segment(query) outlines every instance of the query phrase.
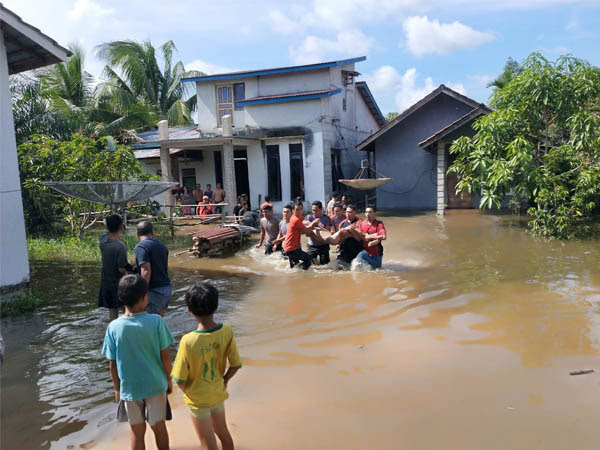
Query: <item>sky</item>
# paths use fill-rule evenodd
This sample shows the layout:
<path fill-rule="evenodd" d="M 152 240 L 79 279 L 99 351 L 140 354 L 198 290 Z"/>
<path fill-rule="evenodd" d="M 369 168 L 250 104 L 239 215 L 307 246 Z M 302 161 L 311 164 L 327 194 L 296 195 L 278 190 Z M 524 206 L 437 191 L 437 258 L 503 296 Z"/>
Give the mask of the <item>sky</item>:
<path fill-rule="evenodd" d="M 149 40 L 157 47 L 171 39 L 178 49 L 175 60 L 181 60 L 186 68 L 215 73 L 313 63 L 366 55 L 367 60 L 356 65 L 361 80 L 367 81 L 382 112 L 401 112 L 442 83 L 480 102 L 487 102 L 492 90 L 485 86 L 500 74 L 509 56 L 520 62 L 532 52 L 540 52 L 551 61 L 564 54 L 570 54 L 600 66 L 600 0 L 312 0 L 292 2 L 277 0 L 167 1 L 141 0 L 0 0 L 8 8 L 61 44 L 78 43 L 86 50 L 86 70 L 97 77 L 101 76 L 104 64 L 95 53 L 99 44 L 114 40 Z"/>

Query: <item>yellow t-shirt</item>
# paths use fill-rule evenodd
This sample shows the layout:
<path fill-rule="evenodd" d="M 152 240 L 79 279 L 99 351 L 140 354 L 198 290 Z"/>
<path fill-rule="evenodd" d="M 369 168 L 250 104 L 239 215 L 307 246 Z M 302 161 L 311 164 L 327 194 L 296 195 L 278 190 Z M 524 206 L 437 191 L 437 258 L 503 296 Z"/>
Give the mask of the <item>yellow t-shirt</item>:
<path fill-rule="evenodd" d="M 215 406 L 229 397 L 225 388 L 223 379 L 227 366 L 227 359 L 231 368 L 241 368 L 241 361 L 231 327 L 227 325 L 219 324 L 215 329 L 204 331 L 195 331 L 188 333 L 182 337 L 171 374 L 172 379 L 179 383 L 186 383 L 187 387 L 184 396 L 185 403 L 191 408 L 209 408 Z"/>

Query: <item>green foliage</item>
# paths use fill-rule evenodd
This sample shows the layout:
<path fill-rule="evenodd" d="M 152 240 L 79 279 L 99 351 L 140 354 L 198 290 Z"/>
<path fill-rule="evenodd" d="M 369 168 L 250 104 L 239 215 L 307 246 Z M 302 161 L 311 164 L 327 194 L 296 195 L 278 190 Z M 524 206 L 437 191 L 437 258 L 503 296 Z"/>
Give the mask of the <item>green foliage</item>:
<path fill-rule="evenodd" d="M 0 318 L 10 317 L 17 316 L 33 312 L 49 304 L 49 301 L 44 296 L 30 288 L 25 288 L 19 292 L 6 295 L 2 295 L 2 299 L 0 302 Z"/>
<path fill-rule="evenodd" d="M 487 84 L 487 87 L 502 88 L 508 84 L 513 78 L 517 77 L 521 73 L 523 69 L 519 63 L 509 57 L 505 65 L 502 73 L 494 80 Z"/>
<path fill-rule="evenodd" d="M 45 93 L 40 80 L 30 75 L 21 74 L 10 77 L 10 85 L 12 100 L 12 107 L 17 145 L 24 142 L 35 134 L 43 134 L 56 139 L 67 139 L 78 129 L 78 124 L 71 121 L 59 112 L 53 109 L 50 101 Z"/>
<path fill-rule="evenodd" d="M 449 151 L 457 157 L 449 171 L 457 174 L 459 180 L 455 190 L 481 193 L 480 208 L 499 208 L 502 198 L 511 191 L 518 203 L 529 202 L 530 228 L 535 235 L 562 239 L 574 237 L 599 212 L 600 194 L 600 69 L 571 56 L 560 57 L 556 62 L 550 62 L 535 52 L 524 61 L 521 73 L 492 95 L 491 102 L 496 110 L 474 122 L 475 136 L 458 138 Z"/>
<path fill-rule="evenodd" d="M 47 232 L 55 217 L 64 217 L 73 236 L 81 237 L 83 231 L 95 223 L 97 216 L 94 212 L 103 209 L 104 205 L 97 205 L 56 194 L 42 183 L 48 181 L 105 181 L 144 180 L 150 177 L 143 172 L 140 163 L 136 160 L 131 147 L 119 145 L 114 152 L 102 151 L 106 146 L 106 139 L 102 138 L 97 140 L 75 135 L 68 141 L 61 141 L 38 135 L 18 147 L 19 160 L 26 225 L 30 233 Z"/>
<path fill-rule="evenodd" d="M 396 118 L 399 114 L 396 112 L 389 112 L 385 117 L 386 124 L 388 122 L 390 122 Z"/>
<path fill-rule="evenodd" d="M 184 76 L 204 75 L 197 71 L 186 72 L 182 62 L 172 63 L 173 52 L 177 49 L 172 41 L 168 41 L 160 47 L 164 67 L 161 71 L 156 55 L 156 51 L 150 41 L 139 42 L 129 41 L 112 41 L 99 46 L 99 54 L 107 63 L 104 72 L 105 82 L 100 85 L 97 97 L 97 108 L 94 116 L 99 122 L 99 132 L 114 134 L 116 129 L 154 125 L 159 119 L 168 119 L 170 125 L 180 125 L 193 123 L 192 112 L 196 104 L 196 97 L 192 86 L 181 82 Z"/>

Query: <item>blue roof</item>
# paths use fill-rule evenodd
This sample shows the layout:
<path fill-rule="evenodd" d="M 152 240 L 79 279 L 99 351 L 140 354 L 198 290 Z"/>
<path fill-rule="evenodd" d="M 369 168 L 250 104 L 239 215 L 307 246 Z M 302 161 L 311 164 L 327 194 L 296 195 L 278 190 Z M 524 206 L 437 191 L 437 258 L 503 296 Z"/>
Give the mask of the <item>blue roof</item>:
<path fill-rule="evenodd" d="M 316 99 L 324 97 L 327 97 L 338 94 L 343 90 L 340 89 L 334 89 L 330 90 L 310 91 L 296 93 L 275 95 L 269 96 L 256 97 L 238 101 L 235 105 L 243 106 L 270 103 L 275 103 L 297 101 Z"/>
<path fill-rule="evenodd" d="M 314 70 L 346 65 L 364 61 L 366 60 L 366 56 L 352 58 L 341 60 L 304 65 L 265 69 L 254 70 L 250 71 L 244 71 L 210 75 L 195 77 L 183 78 L 181 82 L 201 82 L 228 79 L 236 79 L 268 75 Z"/>

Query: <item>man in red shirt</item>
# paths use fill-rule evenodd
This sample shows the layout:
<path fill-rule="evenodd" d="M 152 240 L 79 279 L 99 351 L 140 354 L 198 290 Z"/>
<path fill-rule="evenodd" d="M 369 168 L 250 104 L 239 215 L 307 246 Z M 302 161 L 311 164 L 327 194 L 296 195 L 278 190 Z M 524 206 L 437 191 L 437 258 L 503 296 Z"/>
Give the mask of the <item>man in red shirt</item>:
<path fill-rule="evenodd" d="M 287 232 L 283 244 L 283 249 L 290 262 L 290 267 L 292 268 L 300 262 L 302 262 L 302 269 L 307 270 L 310 266 L 313 258 L 301 249 L 301 235 L 303 234 L 311 236 L 315 236 L 312 230 L 316 225 L 319 219 L 307 226 L 303 225 L 303 204 L 297 200 L 294 204 L 293 214 L 288 225 Z"/>
<path fill-rule="evenodd" d="M 370 206 L 365 209 L 365 219 L 359 222 L 357 228 L 360 232 L 363 238 L 363 249 L 356 257 L 357 261 L 362 265 L 367 265 L 374 269 L 381 268 L 382 263 L 383 247 L 380 242 L 387 239 L 386 230 L 383 223 L 375 218 L 375 211 L 374 207 Z"/>

